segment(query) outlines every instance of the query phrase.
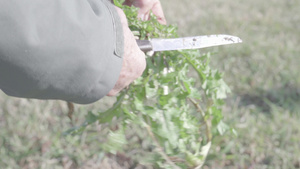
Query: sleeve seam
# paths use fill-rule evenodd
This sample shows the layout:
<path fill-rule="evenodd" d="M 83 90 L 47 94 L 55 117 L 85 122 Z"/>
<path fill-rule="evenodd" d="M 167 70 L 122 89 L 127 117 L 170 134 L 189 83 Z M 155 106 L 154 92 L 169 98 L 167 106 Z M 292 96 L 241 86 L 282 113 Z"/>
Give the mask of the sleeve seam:
<path fill-rule="evenodd" d="M 113 5 L 109 2 L 106 0 L 102 0 L 105 5 L 107 8 L 111 16 L 112 20 L 113 27 L 114 31 L 114 36 L 115 40 L 114 47 L 114 51 L 115 55 L 121 58 L 122 58 L 123 54 L 123 52 L 124 40 L 122 27 L 120 19 L 115 9 L 113 9 Z"/>

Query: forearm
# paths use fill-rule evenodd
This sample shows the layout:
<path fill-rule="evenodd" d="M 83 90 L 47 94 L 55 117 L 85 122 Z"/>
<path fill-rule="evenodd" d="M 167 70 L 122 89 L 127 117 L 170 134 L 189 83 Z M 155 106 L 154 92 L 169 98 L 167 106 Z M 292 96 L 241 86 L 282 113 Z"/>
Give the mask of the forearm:
<path fill-rule="evenodd" d="M 50 0 L 36 1 L 32 0 L 22 1 L 13 1 L 0 0 L 0 88 L 9 95 L 19 97 L 43 99 L 56 99 L 65 100 L 77 103 L 90 103 L 95 101 L 107 94 L 117 81 L 122 66 L 123 44 L 123 35 L 119 19 L 116 15 L 115 11 L 107 4 L 98 0 L 81 1 L 63 0 Z"/>

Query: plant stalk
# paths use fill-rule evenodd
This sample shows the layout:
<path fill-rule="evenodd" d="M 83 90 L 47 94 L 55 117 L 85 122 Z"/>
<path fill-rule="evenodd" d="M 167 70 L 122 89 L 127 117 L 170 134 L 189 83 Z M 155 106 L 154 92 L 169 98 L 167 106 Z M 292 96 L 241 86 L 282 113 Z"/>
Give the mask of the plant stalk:
<path fill-rule="evenodd" d="M 168 163 L 175 169 L 180 169 L 177 165 L 172 162 L 168 156 L 163 150 L 163 149 L 160 145 L 153 132 L 152 131 L 151 127 L 147 124 L 145 122 L 145 126 L 146 128 L 148 133 L 153 140 L 157 147 L 157 150 L 158 152 L 167 162 Z"/>

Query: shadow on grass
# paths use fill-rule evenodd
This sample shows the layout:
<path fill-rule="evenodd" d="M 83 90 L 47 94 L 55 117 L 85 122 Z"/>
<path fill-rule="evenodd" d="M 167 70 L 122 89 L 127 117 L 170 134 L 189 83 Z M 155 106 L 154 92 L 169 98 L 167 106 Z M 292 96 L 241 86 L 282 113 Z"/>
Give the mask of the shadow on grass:
<path fill-rule="evenodd" d="M 246 106 L 253 105 L 260 109 L 261 109 L 261 111 L 266 113 L 270 113 L 273 104 L 274 105 L 279 106 L 291 112 L 300 114 L 300 87 L 286 85 L 285 87 L 271 89 L 267 91 L 259 89 L 257 90 L 259 91 L 254 93 L 256 94 L 247 93 L 239 96 L 240 98 L 240 102 L 239 106 Z"/>

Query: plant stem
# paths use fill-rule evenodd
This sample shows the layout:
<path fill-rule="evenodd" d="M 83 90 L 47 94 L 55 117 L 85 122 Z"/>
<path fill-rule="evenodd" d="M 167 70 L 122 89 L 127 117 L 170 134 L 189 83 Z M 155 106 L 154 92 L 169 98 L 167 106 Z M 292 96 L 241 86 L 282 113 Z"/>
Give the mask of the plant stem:
<path fill-rule="evenodd" d="M 204 120 L 206 127 L 206 135 L 209 143 L 212 139 L 211 127 L 211 123 L 210 119 L 206 119 L 205 116 L 205 114 L 201 107 L 194 99 L 190 98 L 188 98 L 193 104 L 195 106 L 202 116 Z"/>
<path fill-rule="evenodd" d="M 194 69 L 197 73 L 199 77 L 202 82 L 206 79 L 205 74 L 204 76 L 203 72 L 199 71 L 199 69 L 198 69 L 196 64 L 194 64 L 192 60 L 184 53 L 182 52 L 178 52 L 181 54 L 182 54 L 187 61 Z"/>
<path fill-rule="evenodd" d="M 145 126 L 146 128 L 148 133 L 153 140 L 157 147 L 157 150 L 158 152 L 167 162 L 168 163 L 175 169 L 180 169 L 177 165 L 173 163 L 170 159 L 165 153 L 163 150 L 163 149 L 160 145 L 153 132 L 152 131 L 151 127 L 147 124 L 145 122 Z"/>
<path fill-rule="evenodd" d="M 73 119 L 74 108 L 74 104 L 70 102 L 67 102 L 68 110 L 68 116 L 70 120 L 72 127 L 74 126 Z"/>

